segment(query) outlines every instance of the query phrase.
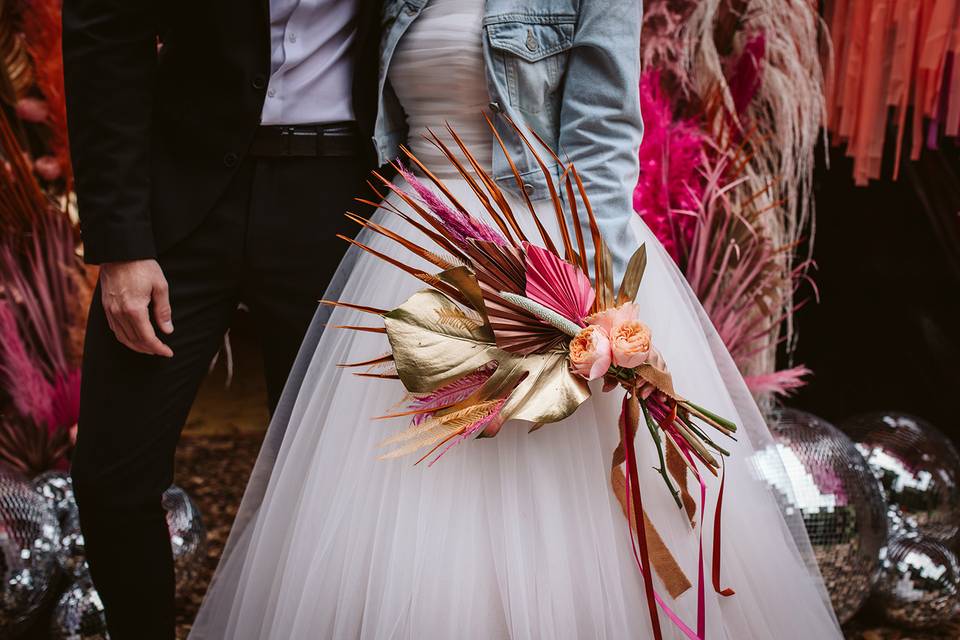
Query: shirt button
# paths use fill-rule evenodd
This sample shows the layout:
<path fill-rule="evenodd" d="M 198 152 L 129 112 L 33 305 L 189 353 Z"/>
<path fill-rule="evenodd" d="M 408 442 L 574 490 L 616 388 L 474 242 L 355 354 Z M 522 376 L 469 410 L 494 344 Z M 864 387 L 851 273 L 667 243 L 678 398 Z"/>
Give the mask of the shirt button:
<path fill-rule="evenodd" d="M 267 93 L 268 97 L 272 98 L 275 97 L 276 93 L 276 90 L 274 89 L 269 89 Z"/>
<path fill-rule="evenodd" d="M 252 83 L 252 87 L 257 90 L 263 90 L 266 86 L 266 77 L 262 75 L 258 75 L 254 77 Z"/>
<path fill-rule="evenodd" d="M 524 191 L 529 197 L 533 195 L 535 191 L 535 187 L 532 184 L 526 183 L 522 186 Z"/>
<path fill-rule="evenodd" d="M 289 42 L 294 43 L 297 41 L 297 37 L 295 33 L 290 33 L 288 37 Z"/>
<path fill-rule="evenodd" d="M 226 153 L 223 158 L 223 163 L 227 168 L 231 168 L 235 167 L 239 159 L 238 154 L 232 152 Z"/>
<path fill-rule="evenodd" d="M 501 107 L 499 103 L 500 102 L 493 101 L 488 104 L 488 107 L 490 111 L 494 113 L 498 113 L 501 112 Z"/>

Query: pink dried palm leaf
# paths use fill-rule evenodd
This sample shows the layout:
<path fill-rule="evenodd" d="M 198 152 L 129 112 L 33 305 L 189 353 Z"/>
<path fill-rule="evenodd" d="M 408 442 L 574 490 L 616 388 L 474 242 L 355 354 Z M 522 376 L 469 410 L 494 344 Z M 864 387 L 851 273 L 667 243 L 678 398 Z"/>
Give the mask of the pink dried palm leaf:
<path fill-rule="evenodd" d="M 591 313 L 596 295 L 589 279 L 579 268 L 561 259 L 557 255 L 527 242 L 524 246 L 526 262 L 526 296 L 581 326 L 586 326 L 584 319 Z"/>
<path fill-rule="evenodd" d="M 72 254 L 72 232 L 64 218 L 54 214 L 49 217 L 46 228 L 37 228 L 19 252 L 11 245 L 0 245 L 0 295 L 12 302 L 24 341 L 37 364 L 51 381 L 57 373 L 70 370 L 66 342 L 68 329 L 77 319 L 73 317 L 75 308 L 70 299 L 77 294 L 77 270 L 81 268 L 77 257 Z"/>
<path fill-rule="evenodd" d="M 92 291 L 86 272 L 77 254 L 77 233 L 74 224 L 41 190 L 5 117 L 0 114 L 0 155 L 7 160 L 0 170 L 0 254 L 0 300 L 5 312 L 5 344 L 0 346 L 0 369 L 6 372 L 4 391 L 26 416 L 43 425 L 69 427 L 76 423 L 76 397 L 79 385 L 79 359 L 78 336 L 86 322 L 84 302 Z M 45 381 L 47 400 L 42 402 L 36 396 L 37 391 L 30 370 L 35 372 Z"/>
<path fill-rule="evenodd" d="M 764 216 L 775 215 L 775 208 L 759 206 L 763 201 L 754 194 L 744 194 L 742 187 L 747 181 L 736 173 L 737 157 L 733 150 L 714 147 L 715 157 L 705 154 L 703 162 L 704 195 L 696 211 L 698 222 L 687 261 L 686 276 L 727 348 L 755 393 L 785 395 L 801 385 L 806 369 L 798 366 L 786 373 L 756 370 L 755 359 L 781 341 L 780 332 L 786 313 L 796 310 L 794 305 L 783 311 L 782 293 L 786 287 L 793 292 L 803 277 L 804 265 L 799 265 L 788 271 L 782 256 L 793 248 L 776 246 L 764 223 Z"/>

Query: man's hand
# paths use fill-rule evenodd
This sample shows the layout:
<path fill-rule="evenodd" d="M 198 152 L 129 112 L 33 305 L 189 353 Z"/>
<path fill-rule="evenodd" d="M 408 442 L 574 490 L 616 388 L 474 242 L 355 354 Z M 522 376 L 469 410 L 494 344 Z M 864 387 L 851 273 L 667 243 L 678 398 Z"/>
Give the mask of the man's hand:
<path fill-rule="evenodd" d="M 173 357 L 173 351 L 159 339 L 150 322 L 150 307 L 156 324 L 164 334 L 171 334 L 174 330 L 166 280 L 158 263 L 153 259 L 108 263 L 101 266 L 100 279 L 103 306 L 109 326 L 120 342 L 136 352 L 167 357 Z"/>

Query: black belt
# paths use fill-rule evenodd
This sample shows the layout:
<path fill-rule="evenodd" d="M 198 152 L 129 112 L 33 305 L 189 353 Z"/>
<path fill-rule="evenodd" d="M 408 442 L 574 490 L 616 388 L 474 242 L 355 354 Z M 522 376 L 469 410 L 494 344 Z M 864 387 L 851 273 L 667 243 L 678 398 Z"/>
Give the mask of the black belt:
<path fill-rule="evenodd" d="M 272 125 L 260 126 L 255 135 L 250 150 L 250 155 L 265 157 L 334 157 L 355 156 L 360 153 L 360 136 L 355 123 L 339 123 L 318 125 Z"/>

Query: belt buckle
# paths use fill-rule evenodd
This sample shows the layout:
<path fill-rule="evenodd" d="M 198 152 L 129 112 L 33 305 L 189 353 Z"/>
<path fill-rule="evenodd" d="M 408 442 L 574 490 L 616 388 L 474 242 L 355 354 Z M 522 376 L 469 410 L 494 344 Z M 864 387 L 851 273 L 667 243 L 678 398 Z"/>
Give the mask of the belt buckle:
<path fill-rule="evenodd" d="M 319 136 L 317 131 L 300 128 L 293 126 L 285 126 L 280 129 L 281 149 L 282 155 L 287 156 L 316 156 L 318 150 Z"/>
<path fill-rule="evenodd" d="M 281 126 L 279 139 L 280 141 L 280 154 L 283 156 L 287 156 L 291 155 L 292 145 L 292 139 L 294 131 L 294 128 L 290 126 Z"/>

